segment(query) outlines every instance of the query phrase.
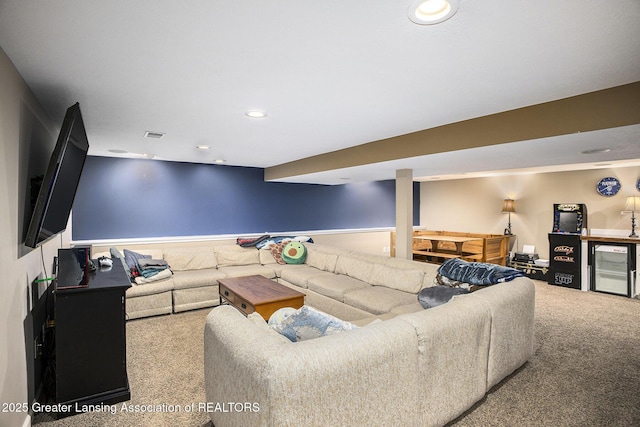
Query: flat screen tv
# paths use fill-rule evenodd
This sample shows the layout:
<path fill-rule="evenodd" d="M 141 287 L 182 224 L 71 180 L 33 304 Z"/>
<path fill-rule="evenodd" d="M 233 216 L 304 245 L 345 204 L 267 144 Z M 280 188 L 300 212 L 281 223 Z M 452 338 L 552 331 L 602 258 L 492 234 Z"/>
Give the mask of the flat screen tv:
<path fill-rule="evenodd" d="M 67 109 L 58 138 L 37 196 L 30 223 L 26 234 L 25 245 L 29 247 L 35 248 L 65 230 L 89 147 L 88 141 L 80 109 L 79 102 Z"/>

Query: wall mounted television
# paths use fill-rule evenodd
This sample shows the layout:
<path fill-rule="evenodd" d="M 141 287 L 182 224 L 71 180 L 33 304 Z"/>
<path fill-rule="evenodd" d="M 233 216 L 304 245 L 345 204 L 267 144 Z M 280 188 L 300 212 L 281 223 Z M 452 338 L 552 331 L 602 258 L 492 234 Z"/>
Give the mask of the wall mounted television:
<path fill-rule="evenodd" d="M 89 145 L 81 113 L 78 102 L 67 109 L 57 141 L 49 161 L 35 204 L 25 239 L 25 246 L 35 248 L 65 230 L 74 200 L 77 188 L 88 151 Z"/>

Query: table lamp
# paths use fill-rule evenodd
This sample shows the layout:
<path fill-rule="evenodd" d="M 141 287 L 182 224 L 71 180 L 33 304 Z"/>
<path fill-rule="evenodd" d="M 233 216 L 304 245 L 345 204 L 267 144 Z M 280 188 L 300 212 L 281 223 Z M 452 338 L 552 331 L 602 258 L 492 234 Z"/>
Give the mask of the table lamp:
<path fill-rule="evenodd" d="M 511 212 L 515 213 L 514 200 L 512 199 L 504 199 L 502 211 L 502 213 L 508 213 L 508 227 L 504 229 L 504 234 L 507 235 L 512 235 L 510 216 Z"/>
<path fill-rule="evenodd" d="M 622 212 L 631 212 L 632 215 L 631 220 L 631 233 L 629 237 L 637 238 L 639 236 L 635 232 L 636 223 L 635 212 L 640 210 L 640 196 L 629 196 L 626 200 L 625 206 Z"/>

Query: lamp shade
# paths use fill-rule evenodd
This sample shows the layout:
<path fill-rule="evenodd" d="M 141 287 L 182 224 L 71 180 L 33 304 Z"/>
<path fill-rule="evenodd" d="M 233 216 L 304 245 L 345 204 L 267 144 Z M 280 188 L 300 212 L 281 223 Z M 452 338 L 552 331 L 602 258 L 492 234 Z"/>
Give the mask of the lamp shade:
<path fill-rule="evenodd" d="M 626 200 L 625 206 L 623 210 L 623 211 L 628 212 L 633 212 L 640 211 L 640 196 L 628 196 Z"/>
<path fill-rule="evenodd" d="M 503 213 L 514 213 L 515 211 L 514 200 L 512 199 L 504 199 L 502 210 Z"/>

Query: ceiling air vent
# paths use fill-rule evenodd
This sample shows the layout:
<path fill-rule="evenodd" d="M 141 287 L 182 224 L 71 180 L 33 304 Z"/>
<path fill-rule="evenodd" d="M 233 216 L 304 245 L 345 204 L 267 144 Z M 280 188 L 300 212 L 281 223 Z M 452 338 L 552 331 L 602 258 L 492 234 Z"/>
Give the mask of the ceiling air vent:
<path fill-rule="evenodd" d="M 164 133 L 158 132 L 146 131 L 144 135 L 145 138 L 154 138 L 158 139 L 163 137 L 166 134 Z"/>

